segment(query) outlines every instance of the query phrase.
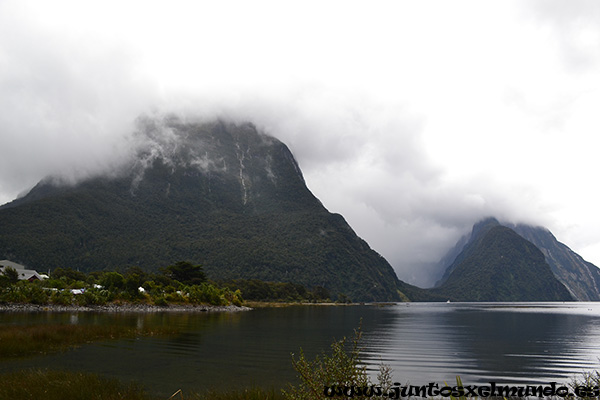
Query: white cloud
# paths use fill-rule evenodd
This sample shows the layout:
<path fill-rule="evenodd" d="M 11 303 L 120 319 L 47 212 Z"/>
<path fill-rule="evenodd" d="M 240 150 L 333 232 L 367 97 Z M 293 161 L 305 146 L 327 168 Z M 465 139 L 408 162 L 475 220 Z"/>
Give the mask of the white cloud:
<path fill-rule="evenodd" d="M 425 270 L 478 218 L 493 214 L 504 219 L 544 224 L 575 250 L 600 265 L 600 217 L 595 208 L 595 171 L 600 93 L 598 4 L 593 1 L 556 2 L 476 1 L 334 2 L 221 1 L 125 2 L 27 1 L 0 2 L 0 202 L 7 201 L 49 173 L 62 173 L 75 178 L 100 171 L 125 155 L 136 116 L 155 109 L 209 117 L 217 116 L 251 121 L 286 142 L 298 158 L 309 186 L 331 211 L 342 213 L 355 230 L 394 265 L 400 278 L 426 284 Z"/>

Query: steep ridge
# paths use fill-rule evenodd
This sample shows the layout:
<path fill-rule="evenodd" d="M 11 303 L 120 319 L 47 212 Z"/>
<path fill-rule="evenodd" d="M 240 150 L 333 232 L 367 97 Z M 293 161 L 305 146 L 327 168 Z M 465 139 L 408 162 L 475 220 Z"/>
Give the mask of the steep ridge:
<path fill-rule="evenodd" d="M 586 261 L 578 254 L 573 251 L 566 245 L 558 241 L 552 233 L 548 229 L 522 224 L 509 226 L 523 237 L 536 245 L 542 252 L 556 277 L 562 282 L 576 299 L 582 301 L 596 301 L 600 300 L 600 269 L 593 264 Z"/>
<path fill-rule="evenodd" d="M 555 277 L 540 250 L 532 243 L 523 238 L 511 229 L 500 225 L 488 224 L 478 233 L 457 257 L 447 278 L 438 288 L 431 289 L 431 293 L 446 296 L 450 299 L 457 301 L 564 301 L 573 300 L 568 290 Z"/>
<path fill-rule="evenodd" d="M 210 279 L 254 278 L 271 281 L 296 282 L 310 287 L 323 286 L 335 297 L 342 293 L 355 301 L 394 301 L 407 297 L 398 289 L 419 290 L 399 281 L 390 265 L 364 241 L 357 236 L 341 215 L 330 213 L 308 189 L 298 165 L 289 149 L 277 139 L 261 133 L 251 124 L 237 125 L 220 121 L 212 123 L 190 123 L 173 116 L 162 119 L 142 118 L 136 139 L 139 143 L 137 155 L 128 164 L 109 176 L 95 176 L 73 185 L 58 183 L 50 178 L 42 181 L 25 196 L 0 208 L 0 259 L 10 259 L 43 271 L 61 267 L 72 267 L 87 271 L 122 268 L 135 265 L 152 271 L 176 261 L 185 259 L 202 265 Z"/>
<path fill-rule="evenodd" d="M 441 267 L 444 272 L 442 278 L 436 283 L 435 287 L 441 286 L 449 277 L 456 267 L 469 253 L 469 249 L 472 247 L 478 246 L 484 234 L 494 227 L 501 224 L 494 218 L 487 218 L 475 224 L 474 225 L 469 235 L 465 235 L 459 239 L 456 245 L 451 249 L 447 253 L 440 261 Z"/>
<path fill-rule="evenodd" d="M 456 245 L 440 260 L 439 267 L 444 273 L 441 279 L 436 284 L 437 288 L 445 282 L 460 260 L 459 255 L 480 238 L 481 233 L 486 231 L 495 226 L 505 226 L 513 230 L 522 237 L 532 243 L 542 252 L 554 275 L 569 291 L 574 299 L 582 301 L 595 301 L 600 300 L 600 270 L 593 264 L 586 261 L 564 244 L 558 241 L 552 233 L 546 228 L 524 224 L 518 224 L 500 223 L 496 218 L 486 218 L 474 225 L 471 233 L 460 238 Z"/>

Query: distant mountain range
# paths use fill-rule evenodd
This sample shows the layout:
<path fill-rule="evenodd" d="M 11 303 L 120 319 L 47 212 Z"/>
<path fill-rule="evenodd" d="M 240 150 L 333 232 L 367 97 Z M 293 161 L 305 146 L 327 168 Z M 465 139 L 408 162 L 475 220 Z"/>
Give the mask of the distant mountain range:
<path fill-rule="evenodd" d="M 481 221 L 439 262 L 445 272 L 435 289 L 421 289 L 399 280 L 388 262 L 355 233 L 341 215 L 330 213 L 308 189 L 296 160 L 285 144 L 260 132 L 251 124 L 234 124 L 221 121 L 209 123 L 191 123 L 172 116 L 163 118 L 141 118 L 135 141 L 141 144 L 130 162 L 107 175 L 91 177 L 72 185 L 50 178 L 43 180 L 26 195 L 0 208 L 0 258 L 14 261 L 43 272 L 60 267 L 72 267 L 85 271 L 126 268 L 132 266 L 155 270 L 181 260 L 202 264 L 208 277 L 215 280 L 239 278 L 298 283 L 311 288 L 319 286 L 328 289 L 334 299 L 350 299 L 355 301 L 507 301 L 600 300 L 600 271 L 554 238 L 546 229 L 524 225 L 508 226 L 492 218 Z"/>
<path fill-rule="evenodd" d="M 550 231 L 544 228 L 521 224 L 517 225 L 507 225 L 520 235 L 533 243 L 541 250 L 545 257 L 546 262 L 548 263 L 557 279 L 564 284 L 575 299 L 582 301 L 596 301 L 600 300 L 600 269 L 593 264 L 586 261 L 579 255 L 564 244 L 558 241 Z"/>
<path fill-rule="evenodd" d="M 496 218 L 487 218 L 474 225 L 471 233 L 462 237 L 452 249 L 444 256 L 440 262 L 445 271 L 441 279 L 437 283 L 433 293 L 447 292 L 452 276 L 456 279 L 457 274 L 454 273 L 458 266 L 464 268 L 465 260 L 475 252 L 481 250 L 476 248 L 482 245 L 481 240 L 493 229 L 499 227 L 508 229 L 517 235 L 535 246 L 543 256 L 544 261 L 548 266 L 554 278 L 565 287 L 573 299 L 583 301 L 595 301 L 600 300 L 600 270 L 594 265 L 585 260 L 562 243 L 558 242 L 551 232 L 542 227 L 536 227 L 524 224 L 501 224 Z M 531 277 L 535 281 L 545 280 L 549 282 L 547 274 L 543 272 L 543 275 Z M 520 260 L 529 260 L 529 254 L 525 253 L 520 255 Z M 492 255 L 487 255 L 487 260 L 496 260 Z M 512 250 L 504 249 L 506 254 L 515 249 L 515 243 Z M 516 263 L 506 266 L 511 269 Z M 531 269 L 530 265 L 521 267 Z M 486 262 L 479 265 L 486 265 Z"/>
<path fill-rule="evenodd" d="M 566 287 L 555 277 L 543 254 L 534 244 L 517 234 L 514 230 L 488 220 L 475 226 L 470 239 L 446 271 L 438 287 L 430 290 L 431 293 L 443 295 L 455 301 L 568 301 L 573 299 Z"/>

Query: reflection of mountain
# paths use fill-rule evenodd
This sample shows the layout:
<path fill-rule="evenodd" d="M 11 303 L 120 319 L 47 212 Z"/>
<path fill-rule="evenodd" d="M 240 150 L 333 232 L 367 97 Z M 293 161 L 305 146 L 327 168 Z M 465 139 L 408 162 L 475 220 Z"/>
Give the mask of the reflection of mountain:
<path fill-rule="evenodd" d="M 508 305 L 497 308 L 491 304 L 466 305 L 438 304 L 433 305 L 413 304 L 409 307 L 402 305 L 387 309 L 379 330 L 365 335 L 365 344 L 368 364 L 374 369 L 382 362 L 387 363 L 394 369 L 394 376 L 398 381 L 421 385 L 431 382 L 454 382 L 455 376 L 460 375 L 464 383 L 480 384 L 492 381 L 525 384 L 545 384 L 549 381 L 569 382 L 572 375 L 597 367 L 597 360 L 600 354 L 597 344 L 600 334 L 600 317 L 584 315 L 571 307 L 558 311 L 559 305 L 551 305 L 524 310 L 524 305 L 516 306 Z"/>
<path fill-rule="evenodd" d="M 514 382 L 514 375 L 524 375 L 520 383 L 533 384 L 531 376 L 539 376 L 563 381 L 566 373 L 570 372 L 565 366 L 581 363 L 581 337 L 585 335 L 590 318 L 578 315 L 530 312 L 506 311 L 497 311 L 491 312 L 482 310 L 444 315 L 442 322 L 453 329 L 453 335 L 463 335 L 466 327 L 468 331 L 468 337 L 456 343 L 459 347 L 457 350 L 471 359 L 478 360 L 477 368 L 487 373 L 489 378 L 494 380 L 509 379 Z M 553 369 L 564 372 L 547 372 Z M 583 357 L 589 357 L 584 352 Z"/>

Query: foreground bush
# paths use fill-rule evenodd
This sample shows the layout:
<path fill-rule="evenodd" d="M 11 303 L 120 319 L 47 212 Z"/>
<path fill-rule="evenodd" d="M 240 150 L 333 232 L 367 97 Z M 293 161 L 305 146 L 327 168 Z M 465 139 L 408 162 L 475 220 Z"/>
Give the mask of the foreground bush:
<path fill-rule="evenodd" d="M 373 385 L 366 371 L 366 366 L 361 362 L 360 357 L 361 350 L 360 343 L 362 332 L 359 327 L 350 343 L 346 338 L 333 342 L 331 346 L 331 354 L 323 353 L 312 361 L 307 359 L 302 349 L 297 359 L 292 354 L 292 362 L 300 380 L 300 384 L 296 386 L 290 384 L 288 389 L 282 392 L 287 400 L 320 400 L 330 398 L 324 394 L 325 387 L 365 387 Z M 382 365 L 378 379 L 378 386 L 382 388 L 382 392 L 386 394 L 391 384 L 391 368 Z M 336 397 L 341 400 L 347 397 Z"/>

